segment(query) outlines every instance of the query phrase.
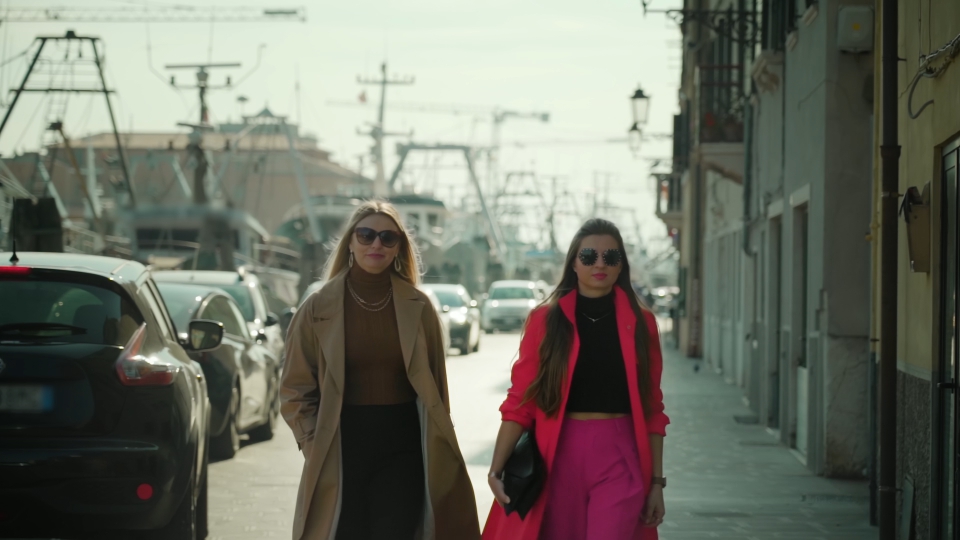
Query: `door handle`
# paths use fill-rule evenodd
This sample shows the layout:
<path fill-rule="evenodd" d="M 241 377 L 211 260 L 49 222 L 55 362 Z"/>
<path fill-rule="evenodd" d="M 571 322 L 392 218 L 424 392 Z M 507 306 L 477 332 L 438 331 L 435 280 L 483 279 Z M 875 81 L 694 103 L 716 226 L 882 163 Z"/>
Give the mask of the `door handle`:
<path fill-rule="evenodd" d="M 955 382 L 941 382 L 937 384 L 937 388 L 941 390 L 948 390 L 953 391 L 958 389 L 958 384 Z"/>

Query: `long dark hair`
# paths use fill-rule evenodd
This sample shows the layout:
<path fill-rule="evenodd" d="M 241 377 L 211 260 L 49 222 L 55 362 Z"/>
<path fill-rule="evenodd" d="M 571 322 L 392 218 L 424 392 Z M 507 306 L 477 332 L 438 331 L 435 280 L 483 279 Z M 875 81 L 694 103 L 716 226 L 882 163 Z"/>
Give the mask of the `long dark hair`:
<path fill-rule="evenodd" d="M 650 360 L 649 355 L 650 333 L 645 320 L 642 305 L 632 286 L 630 275 L 630 266 L 620 231 L 611 221 L 595 218 L 589 220 L 578 230 L 571 243 L 565 258 L 562 277 L 559 284 L 544 303 L 548 311 L 546 317 L 546 332 L 539 348 L 540 363 L 537 375 L 526 391 L 524 401 L 532 401 L 551 418 L 560 412 L 562 389 L 567 377 L 569 355 L 572 347 L 574 327 L 561 310 L 559 300 L 568 293 L 577 290 L 578 279 L 573 267 L 582 241 L 585 237 L 595 235 L 609 236 L 615 239 L 623 255 L 621 271 L 615 285 L 624 291 L 637 318 L 634 337 L 637 356 L 637 368 L 640 396 L 645 414 L 649 411 L 650 381 Z"/>

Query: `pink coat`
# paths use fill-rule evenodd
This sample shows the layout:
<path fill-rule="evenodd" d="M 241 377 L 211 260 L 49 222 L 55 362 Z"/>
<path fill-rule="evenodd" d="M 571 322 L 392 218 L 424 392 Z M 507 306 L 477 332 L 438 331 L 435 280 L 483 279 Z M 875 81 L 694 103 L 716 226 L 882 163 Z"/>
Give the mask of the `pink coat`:
<path fill-rule="evenodd" d="M 615 287 L 615 305 L 618 330 L 625 363 L 637 445 L 644 485 L 648 487 L 652 473 L 652 460 L 648 434 L 664 435 L 669 419 L 664 413 L 663 396 L 660 386 L 662 371 L 662 356 L 656 320 L 652 313 L 644 311 L 645 323 L 650 331 L 651 411 L 645 412 L 641 405 L 637 377 L 637 360 L 634 338 L 634 325 L 638 323 L 626 294 L 620 287 Z M 563 417 L 562 413 L 550 419 L 532 401 L 521 405 L 523 395 L 537 374 L 539 365 L 539 346 L 545 334 L 547 307 L 541 307 L 531 313 L 521 342 L 519 357 L 512 370 L 512 385 L 500 409 L 503 421 L 514 421 L 529 429 L 536 425 L 536 440 L 546 463 L 548 478 L 556 453 Z M 482 535 L 483 540 L 537 540 L 545 507 L 548 503 L 545 489 L 532 509 L 522 521 L 515 512 L 508 517 L 498 503 L 494 501 Z M 565 410 L 570 385 L 579 351 L 579 337 L 576 333 L 575 310 L 577 294 L 574 290 L 558 300 L 562 311 L 574 326 L 574 339 L 568 363 L 567 381 L 564 386 L 560 410 Z M 635 540 L 658 540 L 657 529 L 640 525 Z"/>

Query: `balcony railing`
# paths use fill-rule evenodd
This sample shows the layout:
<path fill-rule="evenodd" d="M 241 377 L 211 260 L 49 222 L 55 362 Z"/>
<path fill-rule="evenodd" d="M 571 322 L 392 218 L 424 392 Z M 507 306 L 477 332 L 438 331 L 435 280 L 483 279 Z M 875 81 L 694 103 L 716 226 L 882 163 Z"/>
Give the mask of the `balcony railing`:
<path fill-rule="evenodd" d="M 718 65 L 701 65 L 699 90 L 700 96 L 699 143 L 742 143 L 744 131 L 742 101 L 743 66 L 739 64 L 720 64 Z"/>

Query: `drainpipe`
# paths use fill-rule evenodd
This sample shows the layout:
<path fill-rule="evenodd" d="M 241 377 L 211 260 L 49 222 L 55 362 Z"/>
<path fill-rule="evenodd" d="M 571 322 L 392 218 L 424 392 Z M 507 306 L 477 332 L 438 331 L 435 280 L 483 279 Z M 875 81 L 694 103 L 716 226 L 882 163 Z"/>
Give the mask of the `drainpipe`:
<path fill-rule="evenodd" d="M 896 540 L 897 451 L 897 373 L 898 249 L 898 225 L 897 221 L 899 178 L 898 110 L 897 103 L 898 81 L 898 0 L 882 0 L 881 7 L 882 24 L 881 135 L 881 256 L 880 327 L 879 405 L 880 411 L 879 430 L 880 442 L 879 493 L 879 540 Z"/>
<path fill-rule="evenodd" d="M 744 153 L 743 194 L 743 208 L 742 250 L 746 256 L 752 258 L 756 256 L 756 252 L 751 248 L 749 231 L 752 221 L 751 209 L 752 199 L 752 189 L 753 177 L 752 173 L 754 129 L 753 122 L 753 105 L 748 96 L 744 105 Z"/>

